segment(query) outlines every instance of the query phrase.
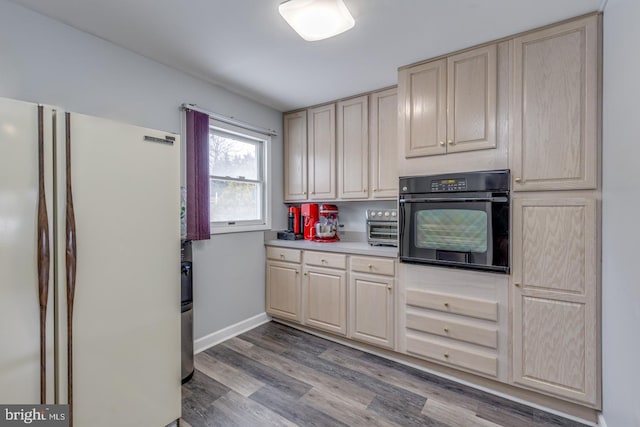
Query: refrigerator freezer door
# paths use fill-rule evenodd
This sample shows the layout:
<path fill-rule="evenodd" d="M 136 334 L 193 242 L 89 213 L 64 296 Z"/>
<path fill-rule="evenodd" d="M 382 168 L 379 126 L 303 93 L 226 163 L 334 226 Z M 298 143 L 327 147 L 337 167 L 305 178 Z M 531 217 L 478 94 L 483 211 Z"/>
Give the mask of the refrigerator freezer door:
<path fill-rule="evenodd" d="M 40 403 L 40 360 L 37 255 L 38 144 L 38 108 L 36 104 L 0 98 L 0 402 L 6 404 Z M 44 106 L 44 145 L 45 189 L 49 218 L 50 239 L 52 238 L 53 180 L 52 108 Z M 47 401 L 54 402 L 53 277 L 50 273 L 46 336 L 47 350 Z"/>

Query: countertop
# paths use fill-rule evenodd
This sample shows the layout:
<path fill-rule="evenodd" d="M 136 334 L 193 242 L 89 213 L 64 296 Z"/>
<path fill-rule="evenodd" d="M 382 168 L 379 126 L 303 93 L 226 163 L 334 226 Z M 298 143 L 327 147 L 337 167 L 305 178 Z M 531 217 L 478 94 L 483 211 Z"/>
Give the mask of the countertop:
<path fill-rule="evenodd" d="M 277 240 L 275 232 L 267 232 L 265 235 L 265 245 L 270 246 L 282 247 L 318 251 L 345 253 L 393 258 L 397 258 L 398 254 L 398 248 L 387 246 L 370 246 L 366 241 L 366 237 L 365 233 L 351 232 L 340 233 L 340 241 L 336 242 L 328 242 L 324 243 L 305 240 Z"/>

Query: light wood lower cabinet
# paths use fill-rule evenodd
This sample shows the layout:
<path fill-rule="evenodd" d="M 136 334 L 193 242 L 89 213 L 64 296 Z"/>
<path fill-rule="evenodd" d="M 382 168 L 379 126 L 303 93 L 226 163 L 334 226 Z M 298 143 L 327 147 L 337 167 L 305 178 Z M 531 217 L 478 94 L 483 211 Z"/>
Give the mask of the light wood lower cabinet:
<path fill-rule="evenodd" d="M 266 247 L 267 260 L 266 269 L 266 312 L 273 316 L 284 319 L 298 322 L 302 322 L 302 313 L 301 306 L 302 300 L 301 261 L 302 251 L 294 249 L 275 247 Z"/>
<path fill-rule="evenodd" d="M 513 380 L 515 384 L 596 407 L 600 407 L 599 330 L 600 321 L 597 304 L 599 284 L 598 223 L 596 202 L 593 197 L 572 196 L 566 194 L 513 198 L 513 272 L 511 289 L 513 314 Z"/>
<path fill-rule="evenodd" d="M 301 312 L 301 281 L 300 276 L 301 268 L 300 264 L 291 263 L 276 261 L 267 261 L 266 296 L 267 313 L 276 317 L 299 322 L 302 321 Z"/>
<path fill-rule="evenodd" d="M 403 312 L 400 320 L 398 349 L 410 355 L 505 382 L 508 378 L 508 276 L 499 274 L 401 264 L 400 273 L 402 299 L 400 305 Z"/>
<path fill-rule="evenodd" d="M 340 335 L 347 335 L 347 288 L 346 271 L 342 270 L 310 266 L 304 266 L 304 324 Z"/>
<path fill-rule="evenodd" d="M 394 348 L 395 344 L 394 338 L 395 318 L 395 260 L 382 258 L 359 256 L 350 256 L 349 283 L 349 338 L 386 348 Z"/>

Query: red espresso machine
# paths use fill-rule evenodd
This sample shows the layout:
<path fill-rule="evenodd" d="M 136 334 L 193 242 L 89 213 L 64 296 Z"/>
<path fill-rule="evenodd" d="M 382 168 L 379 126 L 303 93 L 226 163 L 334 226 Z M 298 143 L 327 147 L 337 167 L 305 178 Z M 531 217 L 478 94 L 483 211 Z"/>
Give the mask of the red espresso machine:
<path fill-rule="evenodd" d="M 303 219 L 303 232 L 305 240 L 313 240 L 316 234 L 316 226 L 315 226 L 319 219 L 319 215 L 318 204 L 304 203 L 301 206 L 301 215 Z"/>

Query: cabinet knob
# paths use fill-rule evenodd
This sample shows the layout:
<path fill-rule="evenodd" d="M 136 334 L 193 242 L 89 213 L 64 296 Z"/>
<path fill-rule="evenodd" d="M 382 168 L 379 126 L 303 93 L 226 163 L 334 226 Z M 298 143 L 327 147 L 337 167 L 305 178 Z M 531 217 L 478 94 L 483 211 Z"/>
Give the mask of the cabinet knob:
<path fill-rule="evenodd" d="M 390 292 L 392 290 L 392 286 L 390 285 L 388 285 L 387 288 Z"/>
<path fill-rule="evenodd" d="M 305 195 L 308 193 L 305 191 L 304 190 L 302 194 Z"/>
<path fill-rule="evenodd" d="M 444 146 L 445 144 L 445 142 L 444 141 L 440 141 L 439 144 L 440 146 Z"/>
<path fill-rule="evenodd" d="M 449 332 L 449 329 L 448 328 L 444 328 L 444 332 L 447 333 Z"/>
<path fill-rule="evenodd" d="M 299 275 L 299 271 L 296 271 L 295 274 L 298 275 Z"/>
<path fill-rule="evenodd" d="M 371 265 L 370 263 L 368 266 L 369 269 L 372 269 L 373 267 L 372 263 Z"/>
<path fill-rule="evenodd" d="M 316 194 L 315 193 L 315 191 L 311 192 L 312 195 Z"/>
<path fill-rule="evenodd" d="M 304 272 L 303 275 L 306 276 L 308 275 L 307 272 Z"/>
<path fill-rule="evenodd" d="M 448 308 L 449 307 L 449 303 L 445 302 L 444 305 L 444 306 Z"/>
<path fill-rule="evenodd" d="M 448 353 L 444 353 L 444 357 L 448 359 L 449 358 L 449 354 Z"/>
<path fill-rule="evenodd" d="M 521 182 L 521 178 L 520 177 L 516 177 L 515 180 L 516 183 L 520 183 Z"/>
<path fill-rule="evenodd" d="M 520 283 L 515 283 L 513 284 L 517 287 L 520 287 Z"/>
<path fill-rule="evenodd" d="M 375 192 L 379 191 L 375 188 L 372 190 Z"/>
<path fill-rule="evenodd" d="M 364 192 L 368 191 L 365 189 L 367 188 L 363 189 L 363 193 Z"/>
<path fill-rule="evenodd" d="M 327 262 L 325 259 L 321 259 L 321 263 L 323 263 L 323 264 Z"/>
<path fill-rule="evenodd" d="M 449 145 L 455 145 L 455 141 L 453 140 L 449 140 L 447 141 Z"/>
<path fill-rule="evenodd" d="M 284 254 L 281 253 L 280 256 L 281 259 L 284 259 L 285 258 Z"/>

